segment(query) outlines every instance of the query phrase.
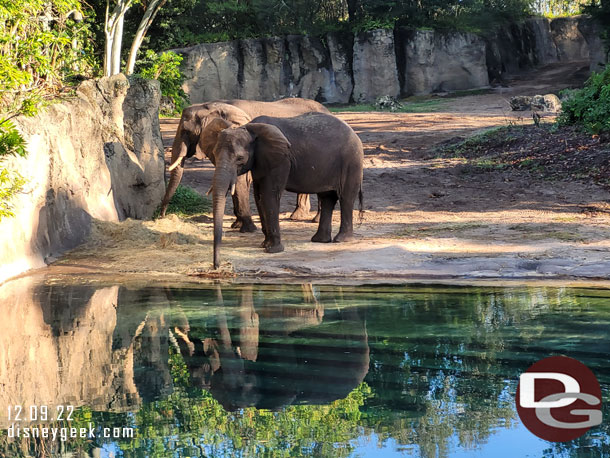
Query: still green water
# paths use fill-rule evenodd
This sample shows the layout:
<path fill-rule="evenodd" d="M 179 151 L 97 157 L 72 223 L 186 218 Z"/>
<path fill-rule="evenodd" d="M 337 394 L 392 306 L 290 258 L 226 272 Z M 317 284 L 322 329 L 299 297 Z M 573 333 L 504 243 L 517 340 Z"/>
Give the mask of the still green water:
<path fill-rule="evenodd" d="M 68 285 L 24 281 L 0 288 L 4 321 L 0 339 L 2 411 L 12 406 L 77 406 L 70 426 L 94 425 L 98 438 L 58 440 L 8 438 L 6 413 L 3 418 L 0 452 L 8 456 L 37 456 L 42 447 L 52 455 L 75 450 L 77 456 L 174 457 L 227 456 L 276 456 L 567 457 L 610 456 L 610 294 L 609 290 L 525 287 L 504 288 L 363 286 L 351 287 L 304 285 L 225 285 L 187 289 Z M 524 428 L 516 413 L 514 399 L 519 375 L 537 360 L 553 355 L 568 355 L 588 365 L 602 385 L 604 422 L 576 441 L 559 444 L 541 441 Z M 134 427 L 135 438 L 101 438 L 102 427 Z M 66 426 L 66 421 L 54 421 L 55 426 Z"/>

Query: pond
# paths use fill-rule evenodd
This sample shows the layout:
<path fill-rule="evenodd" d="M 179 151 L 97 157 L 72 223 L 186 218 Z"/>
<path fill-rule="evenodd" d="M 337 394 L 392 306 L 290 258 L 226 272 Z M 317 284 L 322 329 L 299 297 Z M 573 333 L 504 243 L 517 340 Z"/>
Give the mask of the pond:
<path fill-rule="evenodd" d="M 76 456 L 175 457 L 224 456 L 310 456 L 533 457 L 552 456 L 569 457 L 610 456 L 610 363 L 610 290 L 545 287 L 359 286 L 221 284 L 182 288 L 71 284 L 26 277 L 0 287 L 0 312 L 3 317 L 0 338 L 1 429 L 0 455 L 19 456 L 76 451 Z M 580 360 L 594 372 L 602 387 L 604 422 L 576 441 L 564 443 L 545 442 L 529 432 L 519 420 L 514 401 L 519 375 L 537 360 L 553 355 L 566 355 Z M 59 439 L 8 437 L 16 405 L 24 406 L 18 427 L 90 427 L 96 437 Z M 102 434 L 104 429 L 113 431 L 109 438 Z"/>

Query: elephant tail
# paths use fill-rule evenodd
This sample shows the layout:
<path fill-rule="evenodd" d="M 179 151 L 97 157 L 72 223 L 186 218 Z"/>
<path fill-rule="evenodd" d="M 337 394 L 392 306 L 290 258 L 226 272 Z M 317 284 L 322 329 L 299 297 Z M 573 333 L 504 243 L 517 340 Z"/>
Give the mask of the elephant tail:
<path fill-rule="evenodd" d="M 362 184 L 361 182 L 360 186 L 358 198 L 359 198 L 359 223 L 362 224 L 364 220 L 364 212 L 365 214 L 363 200 Z"/>

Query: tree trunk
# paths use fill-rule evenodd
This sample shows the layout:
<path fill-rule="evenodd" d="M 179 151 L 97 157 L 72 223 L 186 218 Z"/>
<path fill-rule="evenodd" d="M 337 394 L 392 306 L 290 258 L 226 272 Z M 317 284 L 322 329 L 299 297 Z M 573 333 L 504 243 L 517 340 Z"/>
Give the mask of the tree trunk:
<path fill-rule="evenodd" d="M 124 19 L 124 14 L 122 14 L 117 18 L 117 22 L 114 30 L 112 43 L 111 58 L 111 72 L 110 76 L 115 75 L 121 72 L 121 56 L 122 42 Z"/>
<path fill-rule="evenodd" d="M 361 8 L 360 1 L 362 0 L 347 0 L 348 12 L 349 19 L 348 17 L 348 19 L 350 23 L 354 23 L 359 17 L 361 12 Z"/>
<path fill-rule="evenodd" d="M 105 43 L 104 66 L 104 76 L 111 76 L 111 66 L 112 48 L 112 44 L 113 36 L 111 32 L 105 30 L 105 37 L 106 41 Z"/>
<path fill-rule="evenodd" d="M 128 58 L 126 70 L 126 74 L 129 75 L 134 72 L 137 55 L 146 34 L 159 10 L 163 7 L 167 0 L 152 0 L 148 6 L 141 20 L 133 40 Z"/>

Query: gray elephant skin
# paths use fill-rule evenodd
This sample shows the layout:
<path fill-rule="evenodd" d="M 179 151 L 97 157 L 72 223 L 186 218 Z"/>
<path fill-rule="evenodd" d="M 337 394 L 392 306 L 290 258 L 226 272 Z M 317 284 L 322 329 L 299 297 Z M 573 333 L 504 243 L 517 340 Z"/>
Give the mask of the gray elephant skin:
<path fill-rule="evenodd" d="M 170 169 L 170 179 L 162 202 L 161 217 L 164 217 L 168 206 L 182 178 L 184 170 L 184 159 L 194 157 L 202 160 L 206 155 L 215 165 L 216 161 L 212 152 L 202 151 L 198 146 L 201 135 L 206 126 L 215 118 L 220 118 L 226 120 L 233 126 L 240 126 L 247 123 L 257 116 L 266 115 L 278 118 L 285 118 L 294 117 L 309 112 L 330 113 L 323 105 L 312 100 L 297 98 L 288 98 L 273 102 L 265 102 L 245 100 L 219 100 L 190 106 L 183 111 L 172 147 L 172 156 Z M 239 228 L 241 232 L 253 232 L 257 230 L 252 220 L 249 201 L 250 180 L 248 175 L 239 176 L 233 197 L 234 211 L 236 219 L 232 227 Z M 309 213 L 310 205 L 308 195 L 299 195 L 297 199 L 297 206 L 290 219 L 306 219 Z"/>
<path fill-rule="evenodd" d="M 269 254 L 283 251 L 279 226 L 279 203 L 283 191 L 311 194 L 316 193 L 322 209 L 318 229 L 311 242 L 341 242 L 350 240 L 353 236 L 353 213 L 354 201 L 358 196 L 362 213 L 363 149 L 360 139 L 347 124 L 334 116 L 321 113 L 308 113 L 294 118 L 277 118 L 262 116 L 239 128 L 232 128 L 230 123 L 222 119 L 215 119 L 204 130 L 200 149 L 213 152 L 216 162 L 216 168 L 213 181 L 214 253 L 214 268 L 218 268 L 224 211 L 228 192 L 234 188 L 239 176 L 251 172 L 255 199 L 265 237 L 262 246 Z M 338 199 L 340 203 L 341 221 L 339 232 L 332 240 L 331 234 L 332 213 Z"/>

